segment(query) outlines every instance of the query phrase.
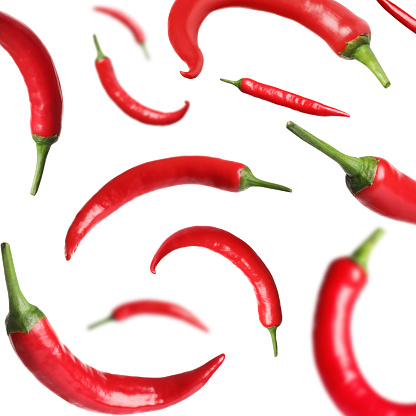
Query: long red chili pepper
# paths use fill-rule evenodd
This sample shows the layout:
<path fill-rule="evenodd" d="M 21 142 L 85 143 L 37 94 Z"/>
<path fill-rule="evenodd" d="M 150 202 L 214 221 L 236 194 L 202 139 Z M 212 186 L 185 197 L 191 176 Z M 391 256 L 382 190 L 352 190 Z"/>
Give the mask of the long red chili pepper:
<path fill-rule="evenodd" d="M 146 38 L 143 30 L 140 26 L 132 17 L 128 15 L 124 12 L 120 10 L 108 7 L 100 6 L 95 6 L 93 10 L 103 13 L 112 17 L 124 24 L 128 28 L 129 28 L 133 35 L 135 39 L 139 44 L 143 50 L 146 58 L 148 59 L 150 58 L 145 42 Z"/>
<path fill-rule="evenodd" d="M 151 299 L 147 299 L 145 300 L 138 300 L 122 304 L 117 307 L 112 311 L 111 315 L 88 326 L 88 329 L 93 329 L 101 325 L 111 321 L 122 321 L 131 317 L 144 314 L 162 315 L 178 319 L 188 323 L 208 333 L 208 328 L 191 312 L 180 305 L 170 302 Z"/>
<path fill-rule="evenodd" d="M 37 152 L 37 159 L 36 168 L 31 190 L 32 195 L 36 194 L 41 180 L 45 165 L 46 159 L 52 144 L 58 140 L 61 129 L 63 103 L 60 82 L 52 59 L 44 44 L 31 29 L 21 22 L 5 13 L 0 12 L 0 44 L 11 56 L 21 72 L 28 90 L 31 112 L 31 118 L 30 123 L 32 136 L 36 144 Z"/>
<path fill-rule="evenodd" d="M 220 254 L 229 260 L 241 270 L 249 280 L 253 287 L 256 295 L 260 322 L 268 329 L 271 334 L 274 352 L 277 357 L 276 329 L 282 323 L 282 315 L 279 296 L 274 279 L 267 267 L 261 259 L 251 247 L 241 239 L 226 231 L 218 228 L 206 226 L 195 226 L 183 229 L 173 234 L 165 240 L 154 255 L 150 268 L 152 273 L 156 273 L 156 266 L 163 258 L 171 252 L 180 248 L 194 246 L 206 248 Z"/>
<path fill-rule="evenodd" d="M 182 119 L 186 113 L 189 107 L 189 102 L 185 100 L 185 105 L 179 110 L 167 113 L 154 110 L 144 106 L 135 100 L 122 88 L 117 79 L 114 70 L 111 60 L 103 54 L 98 43 L 96 36 L 94 34 L 94 40 L 97 51 L 97 57 L 95 63 L 96 69 L 103 87 L 107 94 L 118 107 L 125 113 L 134 119 L 146 124 L 155 125 L 170 125 Z"/>
<path fill-rule="evenodd" d="M 296 21 L 321 37 L 337 55 L 347 59 L 355 59 L 361 62 L 369 68 L 386 88 L 391 84 L 369 46 L 371 35 L 369 25 L 362 19 L 334 0 L 176 0 L 171 9 L 168 22 L 168 30 L 170 42 L 178 55 L 189 66 L 189 71 L 180 73 L 187 78 L 196 78 L 202 70 L 203 62 L 203 56 L 198 44 L 198 32 L 202 23 L 210 13 L 223 8 L 240 7 L 269 12 Z"/>
<path fill-rule="evenodd" d="M 380 5 L 395 18 L 406 27 L 415 33 L 416 33 L 416 19 L 407 13 L 396 5 L 390 1 L 386 0 L 377 0 Z"/>
<path fill-rule="evenodd" d="M 65 244 L 65 253 L 67 261 L 71 258 L 83 238 L 94 226 L 125 204 L 138 196 L 163 188 L 186 184 L 196 184 L 208 186 L 231 192 L 239 192 L 253 186 L 263 187 L 291 192 L 289 188 L 257 179 L 248 167 L 241 163 L 203 156 L 180 156 L 148 162 L 130 169 L 116 177 L 101 188 L 84 206 L 75 217 L 67 233 Z"/>
<path fill-rule="evenodd" d="M 341 412 L 347 416 L 367 416 L 371 415 L 384 416 L 414 416 L 416 412 L 416 405 L 392 402 L 379 395 L 369 384 L 362 373 L 356 360 L 351 339 L 351 323 L 354 306 L 356 301 L 367 281 L 367 263 L 371 250 L 384 232 L 378 228 L 351 256 L 337 259 L 329 266 L 322 284 L 316 308 L 313 335 L 313 341 L 315 360 L 319 373 L 328 393 Z"/>
<path fill-rule="evenodd" d="M 370 156 L 357 158 L 345 155 L 292 122 L 288 122 L 287 127 L 290 131 L 309 144 L 324 153 L 339 164 L 346 174 L 346 184 L 352 194 L 360 202 L 365 206 L 381 215 L 397 220 L 416 224 L 416 181 L 407 176 L 399 171 L 384 159 Z"/>
<path fill-rule="evenodd" d="M 45 315 L 35 306 L 28 303 L 21 291 L 17 280 L 9 244 L 3 243 L 1 247 L 9 301 L 9 313 L 6 319 L 6 326 L 10 341 L 16 353 L 27 368 L 38 380 L 53 392 L 70 403 L 87 410 L 111 414 L 129 414 L 166 408 L 185 399 L 200 389 L 209 379 L 222 363 L 225 357 L 223 353 L 197 369 L 180 374 L 159 378 L 136 377 L 112 374 L 96 370 L 82 362 L 70 352 L 66 346 L 61 343 Z"/>
<path fill-rule="evenodd" d="M 260 83 L 254 80 L 247 78 L 243 78 L 237 81 L 232 81 L 225 79 L 220 80 L 235 85 L 238 89 L 244 93 L 270 102 L 279 105 L 304 113 L 320 116 L 337 116 L 350 117 L 349 114 L 332 107 L 326 105 L 275 87 Z"/>

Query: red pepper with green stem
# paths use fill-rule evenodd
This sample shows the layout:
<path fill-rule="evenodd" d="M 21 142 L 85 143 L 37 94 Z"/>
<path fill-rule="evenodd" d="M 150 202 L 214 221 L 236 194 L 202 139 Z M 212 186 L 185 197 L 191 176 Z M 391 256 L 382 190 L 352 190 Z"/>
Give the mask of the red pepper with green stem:
<path fill-rule="evenodd" d="M 112 311 L 111 315 L 88 326 L 88 329 L 93 329 L 108 322 L 115 321 L 122 321 L 134 316 L 146 314 L 167 316 L 181 320 L 190 324 L 203 331 L 208 332 L 208 328 L 191 312 L 180 305 L 170 302 L 152 299 L 142 299 L 121 304 Z"/>
<path fill-rule="evenodd" d="M 45 315 L 38 308 L 27 301 L 21 291 L 17 280 L 10 248 L 7 243 L 2 243 L 1 248 L 5 275 L 9 299 L 9 313 L 6 319 L 6 329 L 13 348 L 22 362 L 37 379 L 53 392 L 68 402 L 86 410 L 110 414 L 129 414 L 162 409 L 184 400 L 204 386 L 209 379 L 222 363 L 225 358 L 222 354 L 200 367 L 191 371 L 166 377 L 158 378 L 137 377 L 111 374 L 97 370 L 85 364 L 72 354 L 66 346 L 61 343 Z"/>
<path fill-rule="evenodd" d="M 30 193 L 34 195 L 37 193 L 43 173 L 47 156 L 52 144 L 58 140 L 61 129 L 63 106 L 62 92 L 58 76 L 52 59 L 46 47 L 34 32 L 24 24 L 6 13 L 0 12 L 0 44 L 11 56 L 21 72 L 28 90 L 31 115 L 30 124 L 32 136 L 36 144 L 37 154 L 36 169 Z"/>
<path fill-rule="evenodd" d="M 319 116 L 337 116 L 350 117 L 349 114 L 334 108 L 278 88 L 264 84 L 258 82 L 248 78 L 243 78 L 237 81 L 232 81 L 225 79 L 220 80 L 235 85 L 238 89 L 244 93 L 270 102 L 279 105 L 304 113 Z"/>
<path fill-rule="evenodd" d="M 189 66 L 189 71 L 180 73 L 187 78 L 196 78 L 202 70 L 204 58 L 198 44 L 198 30 L 205 19 L 210 13 L 220 9 L 232 7 L 239 7 L 268 12 L 296 21 L 321 37 L 338 56 L 347 59 L 355 59 L 367 66 L 386 89 L 391 84 L 370 48 L 371 32 L 368 24 L 341 4 L 333 0 L 176 0 L 171 9 L 168 21 L 168 32 L 170 41 L 177 54 Z"/>
<path fill-rule="evenodd" d="M 96 225 L 125 204 L 137 197 L 155 190 L 178 185 L 195 184 L 213 187 L 222 190 L 232 192 L 239 192 L 252 187 L 263 187 L 288 192 L 292 190 L 284 186 L 260 180 L 254 176 L 249 168 L 241 163 L 224 160 L 217 158 L 202 156 L 180 156 L 147 162 L 130 169 L 114 178 L 100 189 L 83 207 L 76 216 L 68 230 L 65 242 L 65 254 L 67 261 L 71 258 L 84 236 Z"/>
<path fill-rule="evenodd" d="M 291 121 L 287 123 L 287 127 L 290 131 L 309 144 L 328 156 L 339 164 L 346 174 L 346 182 L 347 186 L 354 197 L 365 206 L 381 215 L 397 220 L 416 224 L 416 181 L 399 171 L 384 159 L 370 156 L 357 158 L 345 155 L 323 141 L 314 136 Z"/>
<path fill-rule="evenodd" d="M 151 263 L 150 269 L 152 273 L 156 273 L 156 267 L 161 260 L 171 252 L 180 248 L 195 246 L 199 247 L 203 247 L 222 255 L 229 260 L 241 270 L 249 280 L 253 287 L 256 295 L 259 317 L 262 325 L 268 329 L 271 334 L 274 352 L 277 357 L 276 329 L 282 323 L 282 315 L 279 296 L 274 279 L 267 267 L 254 250 L 245 242 L 227 231 L 218 228 L 206 226 L 195 226 L 183 229 L 173 234 L 164 241 L 155 254 Z"/>
<path fill-rule="evenodd" d="M 416 19 L 407 13 L 389 0 L 377 0 L 380 5 L 389 13 L 394 17 L 401 23 L 410 30 L 416 33 Z"/>

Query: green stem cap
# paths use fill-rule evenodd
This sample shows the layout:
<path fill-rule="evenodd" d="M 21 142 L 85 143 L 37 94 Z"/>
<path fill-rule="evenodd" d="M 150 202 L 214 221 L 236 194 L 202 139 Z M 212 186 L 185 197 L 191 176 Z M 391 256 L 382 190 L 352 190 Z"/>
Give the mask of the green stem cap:
<path fill-rule="evenodd" d="M 107 58 L 103 53 L 98 42 L 97 36 L 94 33 L 93 38 L 94 42 L 97 52 L 97 56 L 96 61 L 98 61 Z"/>
<path fill-rule="evenodd" d="M 145 42 L 139 42 L 139 44 L 141 47 L 145 57 L 148 60 L 150 60 L 150 55 L 149 53 Z"/>
<path fill-rule="evenodd" d="M 221 78 L 220 80 L 224 82 L 229 83 L 236 86 L 237 88 L 241 90 L 242 79 L 241 79 L 237 81 L 233 81 Z"/>
<path fill-rule="evenodd" d="M 105 318 L 95 322 L 91 324 L 87 327 L 90 330 L 95 329 L 95 328 L 105 324 L 114 320 L 115 319 L 111 316 L 109 316 Z"/>
<path fill-rule="evenodd" d="M 367 272 L 367 266 L 370 255 L 374 247 L 385 233 L 384 229 L 378 228 L 354 251 L 350 257 L 350 259 L 360 266 Z"/>
<path fill-rule="evenodd" d="M 274 326 L 272 327 L 267 327 L 271 335 L 273 347 L 274 354 L 275 358 L 278 354 L 278 351 L 276 337 L 276 330 L 278 326 Z"/>
<path fill-rule="evenodd" d="M 323 153 L 339 164 L 346 174 L 346 182 L 347 186 L 354 195 L 360 191 L 372 185 L 376 174 L 378 161 L 375 157 L 361 157 L 359 158 L 346 155 L 331 146 L 325 142 L 319 139 L 293 122 L 289 121 L 286 125 L 287 129 L 304 141 Z"/>
<path fill-rule="evenodd" d="M 239 191 L 242 191 L 254 186 L 261 187 L 278 190 L 286 192 L 292 192 L 291 189 L 281 185 L 263 181 L 255 177 L 247 166 L 241 170 L 240 175 L 240 182 Z"/>
<path fill-rule="evenodd" d="M 18 332 L 28 333 L 41 319 L 45 318 L 45 315 L 35 306 L 30 304 L 26 299 L 22 293 L 19 286 L 15 270 L 9 243 L 1 243 L 1 250 L 9 301 L 9 313 L 6 318 L 6 324 L 7 334 Z"/>
<path fill-rule="evenodd" d="M 38 190 L 43 173 L 45 166 L 46 161 L 51 145 L 57 141 L 59 136 L 44 137 L 34 134 L 32 136 L 34 141 L 36 142 L 37 158 L 36 168 L 34 178 L 32 183 L 31 192 L 30 190 L 31 195 L 36 195 Z"/>

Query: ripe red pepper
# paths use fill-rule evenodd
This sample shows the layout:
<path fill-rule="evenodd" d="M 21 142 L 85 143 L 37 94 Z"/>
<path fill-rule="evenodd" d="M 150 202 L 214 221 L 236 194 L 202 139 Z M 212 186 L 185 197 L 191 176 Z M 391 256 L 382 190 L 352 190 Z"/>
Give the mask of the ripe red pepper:
<path fill-rule="evenodd" d="M 351 117 L 347 113 L 312 100 L 275 87 L 260 83 L 248 78 L 243 78 L 237 81 L 232 81 L 224 79 L 220 80 L 234 85 L 242 92 L 252 96 L 258 98 L 304 113 L 320 116 L 336 116 Z"/>
<path fill-rule="evenodd" d="M 146 39 L 145 34 L 143 30 L 137 22 L 131 17 L 124 12 L 120 10 L 108 7 L 100 6 L 95 6 L 94 10 L 108 15 L 114 18 L 124 24 L 128 28 L 129 28 L 133 35 L 135 39 L 139 44 L 143 50 L 146 58 L 149 59 L 150 57 L 146 47 L 145 41 Z"/>
<path fill-rule="evenodd" d="M 416 33 L 416 19 L 407 13 L 396 5 L 390 1 L 386 0 L 377 0 L 380 5 L 395 18 L 406 27 L 415 33 Z"/>
<path fill-rule="evenodd" d="M 367 416 L 371 415 L 384 416 L 414 416 L 416 412 L 416 405 L 397 403 L 386 399 L 378 394 L 369 384 L 362 373 L 357 362 L 354 352 L 351 337 L 351 323 L 354 306 L 356 301 L 367 281 L 367 263 L 371 250 L 384 232 L 378 228 L 350 257 L 344 257 L 336 260 L 329 266 L 322 284 L 315 312 L 313 339 L 314 355 L 318 371 L 328 393 L 341 412 L 347 416 Z"/>
<path fill-rule="evenodd" d="M 224 353 L 196 369 L 180 374 L 159 378 L 136 377 L 112 374 L 99 371 L 85 364 L 72 354 L 66 346 L 61 343 L 45 315 L 35 306 L 28 303 L 21 291 L 17 280 L 9 244 L 3 243 L 1 247 L 9 301 L 9 313 L 6 319 L 6 326 L 10 341 L 16 353 L 27 368 L 38 380 L 53 392 L 68 402 L 86 410 L 111 414 L 128 414 L 163 409 L 185 399 L 200 389 L 219 367 L 225 358 Z"/>
<path fill-rule="evenodd" d="M 94 40 L 98 55 L 95 62 L 96 69 L 103 87 L 107 94 L 118 107 L 125 113 L 134 119 L 143 123 L 153 125 L 170 125 L 182 119 L 186 113 L 189 107 L 189 102 L 185 100 L 185 105 L 179 110 L 167 113 L 154 110 L 144 106 L 135 100 L 122 88 L 117 79 L 114 70 L 111 60 L 103 54 L 98 43 L 96 36 L 94 34 Z"/>
<path fill-rule="evenodd" d="M 21 22 L 5 13 L 0 12 L 0 44 L 11 56 L 21 72 L 28 90 L 31 113 L 30 125 L 32 136 L 36 144 L 37 154 L 36 169 L 30 193 L 36 195 L 45 166 L 46 159 L 52 144 L 58 140 L 61 129 L 63 106 L 62 94 L 59 79 L 52 59 L 44 44 L 31 29 Z"/>
<path fill-rule="evenodd" d="M 239 192 L 253 186 L 263 187 L 291 192 L 289 188 L 257 179 L 248 167 L 241 163 L 203 156 L 180 156 L 148 162 L 130 169 L 114 178 L 100 189 L 84 206 L 77 214 L 68 231 L 65 242 L 65 253 L 67 261 L 71 258 L 84 236 L 97 224 L 126 203 L 139 196 L 155 190 L 172 186 L 187 184 L 196 184 L 208 186 L 231 192 Z"/>
<path fill-rule="evenodd" d="M 198 32 L 202 23 L 210 13 L 223 8 L 234 7 L 239 7 L 268 12 L 296 21 L 321 37 L 331 48 L 338 55 L 346 59 L 356 59 L 368 67 L 382 84 L 386 88 L 391 84 L 369 46 L 371 37 L 369 25 L 362 19 L 334 0 L 176 0 L 171 9 L 168 21 L 168 32 L 170 41 L 177 54 L 189 66 L 189 71 L 180 73 L 187 78 L 196 78 L 202 70 L 203 62 L 203 56 L 198 44 Z"/>
<path fill-rule="evenodd" d="M 416 181 L 407 176 L 399 171 L 384 159 L 370 156 L 357 158 L 345 155 L 292 122 L 288 122 L 287 127 L 290 131 L 309 144 L 324 153 L 339 164 L 346 174 L 346 184 L 350 191 L 360 203 L 379 214 L 393 219 L 416 224 Z"/>
<path fill-rule="evenodd" d="M 208 328 L 191 312 L 180 305 L 170 302 L 151 299 L 147 300 L 138 300 L 122 304 L 115 308 L 109 316 L 88 326 L 88 329 L 93 329 L 101 325 L 111 321 L 122 321 L 131 317 L 143 314 L 154 314 L 172 317 L 188 323 L 208 333 Z"/>
<path fill-rule="evenodd" d="M 274 279 L 267 267 L 261 259 L 251 247 L 241 239 L 226 231 L 218 228 L 205 226 L 195 226 L 183 229 L 173 234 L 164 241 L 155 254 L 151 263 L 150 269 L 152 273 L 156 273 L 156 266 L 163 258 L 171 252 L 180 248 L 194 246 L 206 248 L 220 254 L 229 260 L 241 270 L 249 280 L 253 287 L 256 295 L 260 322 L 268 329 L 271 334 L 274 352 L 277 357 L 276 329 L 282 323 L 282 315 L 279 296 Z"/>

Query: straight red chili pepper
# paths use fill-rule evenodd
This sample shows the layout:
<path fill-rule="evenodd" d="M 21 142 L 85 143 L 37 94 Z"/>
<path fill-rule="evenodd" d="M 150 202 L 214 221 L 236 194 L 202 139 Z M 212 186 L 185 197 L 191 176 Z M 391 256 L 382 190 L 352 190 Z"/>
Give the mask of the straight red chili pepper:
<path fill-rule="evenodd" d="M 188 323 L 208 333 L 208 328 L 191 312 L 180 305 L 170 302 L 151 299 L 147 299 L 145 300 L 138 300 L 122 304 L 117 307 L 112 311 L 111 315 L 88 326 L 88 329 L 93 329 L 101 325 L 111 321 L 122 321 L 134 316 L 145 314 L 160 315 L 166 316 L 178 319 Z"/>
<path fill-rule="evenodd" d="M 378 394 L 369 384 L 362 373 L 357 362 L 354 352 L 351 337 L 351 324 L 353 311 L 356 301 L 367 281 L 367 264 L 370 253 L 373 247 L 384 232 L 378 228 L 350 257 L 344 257 L 336 260 L 329 266 L 322 284 L 315 312 L 313 339 L 314 355 L 318 371 L 328 393 L 340 411 L 347 416 L 414 416 L 416 412 L 416 404 L 397 403 L 386 399 Z"/>
<path fill-rule="evenodd" d="M 181 109 L 174 112 L 161 112 L 144 106 L 135 100 L 122 88 L 117 79 L 115 73 L 111 60 L 103 54 L 98 43 L 96 36 L 94 34 L 94 40 L 98 55 L 95 62 L 96 69 L 103 87 L 107 94 L 118 107 L 125 113 L 134 119 L 143 123 L 153 125 L 170 125 L 182 119 L 186 113 L 189 107 L 189 102 L 185 100 L 185 105 Z"/>
<path fill-rule="evenodd" d="M 156 273 L 156 267 L 161 260 L 171 252 L 180 248 L 188 247 L 192 246 L 203 247 L 222 255 L 229 260 L 241 270 L 249 280 L 253 287 L 256 295 L 260 322 L 268 329 L 271 334 L 274 352 L 277 357 L 276 329 L 282 323 L 282 315 L 279 296 L 274 279 L 267 267 L 254 250 L 246 243 L 234 235 L 224 230 L 218 228 L 206 226 L 195 226 L 183 229 L 173 234 L 164 241 L 155 254 L 151 263 L 150 269 L 152 273 Z"/>
<path fill-rule="evenodd" d="M 7 334 L 16 353 L 27 368 L 38 380 L 53 392 L 68 402 L 86 410 L 111 414 L 129 414 L 166 408 L 185 399 L 200 389 L 219 367 L 225 358 L 224 353 L 196 369 L 179 374 L 160 378 L 150 378 L 119 375 L 99 371 L 83 363 L 69 351 L 67 347 L 61 343 L 45 315 L 35 306 L 28 303 L 21 291 L 17 280 L 9 244 L 3 243 L 1 247 L 9 301 L 9 313 L 6 319 Z"/>
<path fill-rule="evenodd" d="M 287 127 L 290 131 L 309 144 L 324 153 L 339 164 L 346 174 L 346 184 L 353 196 L 361 203 L 365 206 L 381 215 L 397 220 L 416 224 L 416 181 L 407 176 L 399 171 L 384 159 L 370 156 L 357 158 L 345 155 L 292 122 L 288 122 Z"/>
<path fill-rule="evenodd" d="M 30 193 L 34 195 L 37 193 L 43 173 L 47 156 L 52 144 L 58 140 L 61 129 L 63 106 L 62 94 L 59 79 L 53 61 L 46 47 L 34 32 L 24 24 L 8 14 L 0 12 L 0 44 L 10 55 L 21 72 L 28 90 L 31 115 L 30 124 L 32 136 L 36 144 L 37 154 L 36 169 Z"/>
<path fill-rule="evenodd" d="M 257 179 L 248 167 L 243 164 L 211 157 L 201 156 L 180 156 L 148 162 L 130 169 L 114 178 L 100 189 L 84 206 L 76 216 L 67 233 L 65 244 L 65 254 L 67 261 L 71 258 L 83 238 L 94 226 L 125 204 L 137 197 L 155 190 L 178 185 L 189 184 L 196 184 L 208 186 L 231 192 L 239 192 L 253 186 L 268 188 L 291 192 L 290 188 Z"/>
<path fill-rule="evenodd" d="M 350 117 L 349 114 L 332 107 L 292 93 L 275 87 L 260 83 L 249 78 L 243 78 L 237 81 L 232 81 L 225 79 L 220 80 L 235 85 L 238 89 L 244 93 L 270 102 L 279 105 L 304 113 L 319 116 L 337 116 Z"/>
<path fill-rule="evenodd" d="M 171 9 L 168 21 L 168 32 L 170 41 L 177 54 L 189 66 L 189 71 L 180 73 L 187 78 L 196 78 L 200 73 L 203 66 L 203 56 L 198 44 L 198 32 L 202 23 L 210 13 L 220 9 L 232 7 L 239 7 L 268 12 L 296 21 L 321 37 L 331 48 L 338 55 L 346 59 L 356 59 L 368 67 L 386 88 L 391 84 L 369 46 L 371 35 L 369 26 L 365 21 L 337 2 L 332 0 L 176 0 Z"/>
<path fill-rule="evenodd" d="M 389 13 L 401 23 L 406 27 L 415 33 L 416 33 L 416 19 L 407 13 L 396 5 L 390 1 L 386 0 L 377 0 L 380 5 Z"/>
<path fill-rule="evenodd" d="M 135 39 L 139 44 L 143 50 L 146 58 L 148 59 L 150 58 L 145 42 L 146 38 L 143 30 L 140 26 L 132 17 L 128 15 L 124 12 L 120 10 L 108 7 L 100 6 L 95 6 L 93 9 L 96 11 L 103 13 L 114 18 L 124 24 L 128 28 L 129 28 L 133 35 Z"/>

